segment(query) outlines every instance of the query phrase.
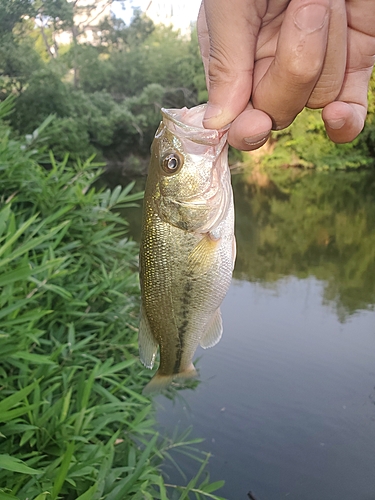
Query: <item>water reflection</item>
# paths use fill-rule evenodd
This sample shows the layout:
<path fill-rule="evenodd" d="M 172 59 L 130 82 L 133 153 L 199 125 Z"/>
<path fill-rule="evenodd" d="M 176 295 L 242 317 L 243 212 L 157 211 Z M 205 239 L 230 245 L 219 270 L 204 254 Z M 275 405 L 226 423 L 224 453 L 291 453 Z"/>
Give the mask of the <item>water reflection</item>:
<path fill-rule="evenodd" d="M 246 170 L 232 176 L 236 215 L 237 260 L 234 275 L 236 279 L 259 283 L 266 287 L 276 287 L 279 280 L 288 276 L 293 276 L 304 279 L 311 275 L 324 283 L 322 295 L 323 303 L 333 307 L 341 321 L 359 310 L 375 308 L 375 172 L 313 172 L 294 169 L 272 171 Z M 125 216 L 129 222 L 131 235 L 138 242 L 140 237 L 141 207 L 137 209 L 125 209 Z M 137 191 L 144 188 L 145 178 L 139 178 L 136 184 Z M 122 177 L 121 182 L 125 184 L 131 181 Z M 118 182 L 112 179 L 113 186 Z"/>
<path fill-rule="evenodd" d="M 370 500 L 375 498 L 375 408 L 371 399 L 375 384 L 374 361 L 375 338 L 374 334 L 375 312 L 361 312 L 344 324 L 338 322 L 335 314 L 321 304 L 322 283 L 314 278 L 302 279 L 290 278 L 279 281 L 279 294 L 256 283 L 235 280 L 223 304 L 224 335 L 219 344 L 212 349 L 198 352 L 202 357 L 198 364 L 201 382 L 195 391 L 183 391 L 187 404 L 167 401 L 161 395 L 156 399 L 162 406 L 158 413 L 158 420 L 164 432 L 170 432 L 177 425 L 181 430 L 193 425 L 193 437 L 205 437 L 203 449 L 212 453 L 209 470 L 212 480 L 225 479 L 226 483 L 219 495 L 228 500 L 245 500 L 250 489 L 259 500 Z M 171 482 L 180 480 L 179 473 L 169 466 L 166 471 L 171 477 Z M 190 464 L 183 458 L 174 456 L 184 471 Z"/>
<path fill-rule="evenodd" d="M 288 170 L 268 173 L 257 171 L 246 171 L 233 177 L 236 212 L 236 233 L 238 244 L 238 255 L 234 277 L 238 279 L 265 284 L 275 284 L 280 278 L 291 275 L 301 278 L 312 276 L 324 282 L 323 301 L 334 306 L 341 320 L 361 309 L 374 308 L 375 297 L 375 174 L 370 172 L 340 173 L 314 173 Z"/>
<path fill-rule="evenodd" d="M 250 489 L 259 500 L 317 500 L 375 500 L 375 422 L 374 391 L 375 313 L 371 311 L 375 303 L 375 173 L 314 173 L 294 171 L 263 172 L 247 171 L 233 176 L 235 199 L 238 254 L 233 283 L 222 306 L 224 336 L 214 349 L 198 350 L 200 381 L 195 390 L 184 390 L 174 402 L 158 395 L 158 421 L 164 433 L 172 433 L 177 425 L 181 430 L 193 426 L 193 437 L 205 437 L 203 449 L 213 453 L 209 468 L 212 480 L 225 479 L 226 483 L 219 495 L 229 500 L 245 500 Z M 140 208 L 125 211 L 135 238 L 139 236 Z M 196 473 L 196 465 L 177 453 L 175 459 L 190 478 Z M 166 465 L 164 473 L 171 477 L 170 482 L 182 482 L 177 468 Z"/>

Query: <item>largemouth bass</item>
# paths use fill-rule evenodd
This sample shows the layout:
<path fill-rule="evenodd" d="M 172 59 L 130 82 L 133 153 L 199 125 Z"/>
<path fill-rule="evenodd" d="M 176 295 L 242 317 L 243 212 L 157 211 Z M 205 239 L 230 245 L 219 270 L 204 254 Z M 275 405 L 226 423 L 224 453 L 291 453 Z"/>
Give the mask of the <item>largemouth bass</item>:
<path fill-rule="evenodd" d="M 212 347 L 221 339 L 223 328 L 219 307 L 230 285 L 236 252 L 234 232 L 234 218 L 233 197 L 227 155 L 227 128 L 220 130 L 203 129 L 202 122 L 205 110 L 205 104 L 189 109 L 162 109 L 163 119 L 156 133 L 151 150 L 151 159 L 145 192 L 140 255 L 140 278 L 142 299 L 139 344 L 140 359 L 146 367 L 152 368 L 159 346 L 160 350 L 160 363 L 157 373 L 145 388 L 144 393 L 160 392 L 176 377 L 188 378 L 197 375 L 192 360 L 199 343 L 204 348 Z"/>

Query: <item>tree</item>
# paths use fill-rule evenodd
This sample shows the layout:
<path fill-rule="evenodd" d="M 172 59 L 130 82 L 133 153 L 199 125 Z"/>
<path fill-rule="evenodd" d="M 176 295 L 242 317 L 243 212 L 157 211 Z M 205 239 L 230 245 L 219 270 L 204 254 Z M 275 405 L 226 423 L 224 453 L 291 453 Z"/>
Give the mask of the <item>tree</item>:
<path fill-rule="evenodd" d="M 28 16 L 32 16 L 35 12 L 34 9 L 33 0 L 0 0 L 0 39 L 15 35 L 14 31 L 16 26 L 21 23 L 23 19 Z"/>

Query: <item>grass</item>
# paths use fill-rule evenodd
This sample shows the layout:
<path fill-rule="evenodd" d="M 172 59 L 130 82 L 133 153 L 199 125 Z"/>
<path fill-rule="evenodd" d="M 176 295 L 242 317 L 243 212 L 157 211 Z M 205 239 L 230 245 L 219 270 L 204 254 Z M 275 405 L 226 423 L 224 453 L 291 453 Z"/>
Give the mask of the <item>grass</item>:
<path fill-rule="evenodd" d="M 195 449 L 198 440 L 190 440 L 187 431 L 171 440 L 156 433 L 153 404 L 140 393 L 150 376 L 138 362 L 137 333 L 139 306 L 139 290 L 137 272 L 137 248 L 126 236 L 127 222 L 112 210 L 131 206 L 141 195 L 131 193 L 132 186 L 99 192 L 91 187 L 99 175 L 98 166 L 91 161 L 70 165 L 68 158 L 58 164 L 51 154 L 43 150 L 38 130 L 24 141 L 12 138 L 12 132 L 3 120 L 11 110 L 11 102 L 0 103 L 0 328 L 0 500 L 92 500 L 220 498 L 213 493 L 222 486 L 222 482 L 211 483 L 205 469 L 209 457 Z M 195 477 L 183 486 L 166 484 L 159 468 L 164 460 L 172 459 L 171 450 L 177 449 L 194 457 L 201 465 Z M 50 167 L 46 170 L 40 164 L 47 156 Z"/>

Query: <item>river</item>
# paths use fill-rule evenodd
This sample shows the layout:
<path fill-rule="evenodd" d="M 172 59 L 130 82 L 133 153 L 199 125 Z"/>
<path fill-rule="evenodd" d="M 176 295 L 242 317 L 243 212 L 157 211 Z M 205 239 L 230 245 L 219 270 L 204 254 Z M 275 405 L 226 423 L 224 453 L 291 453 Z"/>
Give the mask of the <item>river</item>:
<path fill-rule="evenodd" d="M 212 482 L 224 478 L 225 486 L 217 493 L 228 500 L 247 500 L 249 491 L 258 500 L 375 500 L 375 174 L 363 172 L 319 173 L 284 170 L 271 173 L 248 170 L 233 176 L 235 199 L 238 254 L 232 285 L 222 305 L 224 332 L 222 340 L 214 348 L 197 352 L 200 380 L 195 389 L 179 391 L 179 397 L 172 401 L 162 396 L 156 397 L 159 424 L 163 433 L 171 433 L 177 425 L 181 431 L 192 425 L 192 437 L 205 437 L 200 449 L 212 453 L 208 468 Z M 189 478 L 197 471 L 197 463 L 177 454 L 173 456 Z M 171 482 L 182 483 L 182 478 L 172 464 L 166 464 L 164 470 Z M 129 212 L 135 239 L 139 234 L 139 211 Z"/>

